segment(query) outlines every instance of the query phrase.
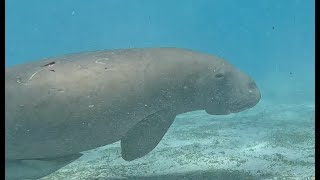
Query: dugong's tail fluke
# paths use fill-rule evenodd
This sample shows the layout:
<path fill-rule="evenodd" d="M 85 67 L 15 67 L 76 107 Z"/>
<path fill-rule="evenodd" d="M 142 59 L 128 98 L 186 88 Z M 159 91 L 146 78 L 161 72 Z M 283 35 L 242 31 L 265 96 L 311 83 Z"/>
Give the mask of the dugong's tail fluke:
<path fill-rule="evenodd" d="M 72 162 L 82 156 L 81 152 L 80 153 L 74 154 L 66 156 L 56 158 L 36 159 L 11 160 L 6 160 L 5 163 L 5 179 L 8 180 L 13 180 L 30 179 L 34 180 L 48 175 L 56 171 L 66 165 Z"/>

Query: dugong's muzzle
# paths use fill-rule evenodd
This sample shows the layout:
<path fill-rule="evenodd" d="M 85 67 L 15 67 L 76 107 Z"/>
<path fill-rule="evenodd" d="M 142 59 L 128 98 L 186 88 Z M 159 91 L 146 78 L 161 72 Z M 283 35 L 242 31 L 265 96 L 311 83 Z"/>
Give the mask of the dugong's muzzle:
<path fill-rule="evenodd" d="M 215 115 L 227 115 L 227 114 L 240 112 L 251 108 L 255 106 L 260 100 L 261 98 L 261 94 L 255 82 L 250 77 L 246 76 L 241 78 L 241 81 L 235 81 L 232 83 L 228 83 L 228 84 L 220 94 L 218 98 L 211 99 L 211 103 L 208 103 L 206 108 L 205 110 L 208 114 Z"/>

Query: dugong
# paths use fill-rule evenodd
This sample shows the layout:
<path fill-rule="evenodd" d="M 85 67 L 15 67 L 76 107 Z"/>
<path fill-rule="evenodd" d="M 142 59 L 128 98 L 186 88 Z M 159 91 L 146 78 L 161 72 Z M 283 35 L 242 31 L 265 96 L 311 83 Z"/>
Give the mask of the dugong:
<path fill-rule="evenodd" d="M 13 179 L 26 178 L 35 179 L 48 175 L 80 157 L 81 152 L 116 142 L 121 140 L 121 155 L 124 160 L 129 161 L 142 157 L 154 149 L 165 134 L 177 115 L 196 110 L 203 110 L 212 115 L 223 115 L 239 112 L 255 106 L 261 98 L 260 92 L 253 79 L 221 58 L 187 49 L 164 47 L 158 48 L 141 48 L 106 50 L 70 54 L 14 66 L 5 70 L 5 143 L 6 179 Z"/>

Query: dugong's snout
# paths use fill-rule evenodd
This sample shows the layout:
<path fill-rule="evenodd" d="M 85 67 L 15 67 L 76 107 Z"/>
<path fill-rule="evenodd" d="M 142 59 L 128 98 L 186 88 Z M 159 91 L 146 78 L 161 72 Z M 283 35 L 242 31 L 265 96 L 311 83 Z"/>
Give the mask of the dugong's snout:
<path fill-rule="evenodd" d="M 242 103 L 239 102 L 235 103 L 233 104 L 235 104 L 233 108 L 233 113 L 242 111 L 253 107 L 256 105 L 257 105 L 261 98 L 261 93 L 254 80 L 250 78 L 247 79 L 249 79 L 247 84 L 245 85 L 248 87 L 244 87 L 242 92 L 239 92 L 239 96 L 241 97 L 242 95 Z M 237 106 L 238 105 L 240 106 Z"/>
<path fill-rule="evenodd" d="M 224 76 L 218 83 L 218 88 L 217 83 L 212 86 L 213 88 L 210 89 L 209 97 L 206 98 L 206 104 L 205 109 L 208 114 L 215 115 L 227 115 L 227 114 L 240 112 L 251 108 L 255 106 L 259 102 L 261 98 L 261 94 L 259 89 L 255 82 L 251 77 L 244 73 L 236 69 L 231 66 L 226 72 Z"/>

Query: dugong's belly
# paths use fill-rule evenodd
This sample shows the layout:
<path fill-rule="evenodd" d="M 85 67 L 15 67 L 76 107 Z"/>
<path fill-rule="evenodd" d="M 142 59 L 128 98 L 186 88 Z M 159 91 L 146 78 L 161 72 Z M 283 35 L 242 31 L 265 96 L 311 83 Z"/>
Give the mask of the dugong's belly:
<path fill-rule="evenodd" d="M 6 93 L 6 111 L 5 116 L 6 126 L 5 143 L 6 159 L 13 159 L 42 158 L 61 156 L 91 149 L 118 141 L 134 125 L 145 117 L 161 109 L 166 103 L 162 104 L 158 102 L 154 94 L 146 92 L 141 86 L 138 75 L 133 73 L 130 78 L 123 78 L 122 84 L 113 77 L 99 79 L 96 75 L 89 75 L 78 81 L 68 82 L 68 78 L 57 77 L 47 77 L 46 83 L 34 80 L 26 86 L 16 83 L 6 83 L 6 90 L 7 92 L 20 90 L 12 95 Z M 24 94 L 21 96 L 15 96 L 18 94 Z"/>
<path fill-rule="evenodd" d="M 77 101 L 79 103 L 69 104 L 65 103 L 46 105 L 42 105 L 40 110 L 35 109 L 31 114 L 27 114 L 29 107 L 19 107 L 26 109 L 25 113 L 17 114 L 16 116 L 6 117 L 6 137 L 5 141 L 6 145 L 5 152 L 7 159 L 17 159 L 40 158 L 61 156 L 91 149 L 118 141 L 122 138 L 129 129 L 145 117 L 157 111 L 157 108 L 153 107 L 144 103 L 132 105 L 128 102 L 125 104 L 120 103 L 111 105 L 104 103 L 93 102 L 89 103 L 85 99 Z"/>

